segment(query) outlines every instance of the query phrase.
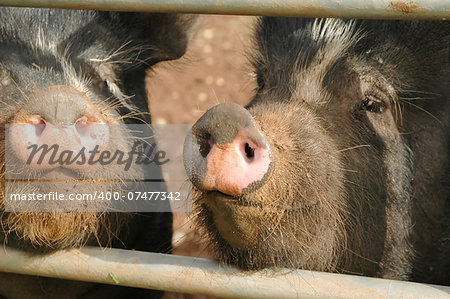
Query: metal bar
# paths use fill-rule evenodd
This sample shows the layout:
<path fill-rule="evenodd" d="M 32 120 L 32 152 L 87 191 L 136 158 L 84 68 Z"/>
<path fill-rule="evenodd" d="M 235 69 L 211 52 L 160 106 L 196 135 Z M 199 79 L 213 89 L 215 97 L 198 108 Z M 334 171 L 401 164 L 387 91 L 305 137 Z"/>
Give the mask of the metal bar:
<path fill-rule="evenodd" d="M 0 0 L 0 6 L 43 7 L 77 9 L 132 11 L 170 12 L 187 13 L 216 14 L 261 15 L 311 17 L 361 18 L 378 19 L 425 19 L 450 20 L 450 0 L 444 0 L 324 0 L 196 0 L 69 0 Z"/>
<path fill-rule="evenodd" d="M 217 262 L 211 260 L 153 253 L 113 249 L 104 249 L 88 247 L 81 250 L 60 251 L 49 255 L 35 256 L 10 248 L 0 249 L 0 271 L 16 273 L 120 285 L 196 294 L 203 294 L 231 298 L 296 298 L 301 297 L 332 298 L 366 298 L 367 296 L 377 298 L 450 298 L 450 288 L 446 287 L 364 277 L 311 271 L 282 269 L 278 271 L 268 270 L 256 272 L 242 272 L 235 268 L 219 266 Z"/>

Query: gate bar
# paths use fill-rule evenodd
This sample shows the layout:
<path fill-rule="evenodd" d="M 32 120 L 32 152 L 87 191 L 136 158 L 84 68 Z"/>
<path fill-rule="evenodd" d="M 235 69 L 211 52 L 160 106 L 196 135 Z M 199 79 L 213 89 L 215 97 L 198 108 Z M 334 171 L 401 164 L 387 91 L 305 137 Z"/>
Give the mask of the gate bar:
<path fill-rule="evenodd" d="M 288 16 L 309 17 L 361 18 L 376 19 L 423 19 L 450 20 L 450 0 L 444 0 L 314 0 L 194 0 L 73 0 L 0 0 L 0 6 L 42 7 L 57 8 L 102 10 L 168 12 L 185 13 L 218 14 Z"/>
<path fill-rule="evenodd" d="M 450 298 L 450 288 L 440 286 L 339 274 L 300 270 L 281 269 L 281 271 L 266 270 L 255 272 L 245 272 L 232 267 L 219 266 L 217 262 L 207 259 L 116 249 L 104 249 L 89 247 L 79 250 L 60 251 L 49 255 L 36 256 L 17 250 L 6 247 L 0 250 L 0 271 L 75 280 L 79 280 L 116 285 L 163 290 L 177 292 L 211 295 L 229 298 L 293 298 L 304 297 L 327 298 L 393 298 Z"/>

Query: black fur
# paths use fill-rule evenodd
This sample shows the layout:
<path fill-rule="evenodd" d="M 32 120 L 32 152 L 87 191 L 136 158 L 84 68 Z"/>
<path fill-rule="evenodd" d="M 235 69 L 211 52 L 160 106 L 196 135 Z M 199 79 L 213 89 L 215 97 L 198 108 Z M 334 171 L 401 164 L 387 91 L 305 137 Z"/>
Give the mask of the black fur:
<path fill-rule="evenodd" d="M 14 83 L 7 86 L 0 86 L 2 97 L 0 107 L 2 123 L 6 122 L 14 115 L 8 115 L 10 105 L 20 107 L 24 95 L 37 88 L 43 88 L 53 85 L 70 85 L 72 80 L 79 80 L 100 99 L 117 99 L 106 84 L 106 80 L 113 80 L 124 94 L 132 97 L 128 104 L 141 113 L 134 118 L 126 118 L 125 123 L 151 123 L 145 87 L 146 72 L 148 68 L 161 61 L 180 58 L 185 52 L 188 42 L 197 19 L 189 15 L 150 14 L 46 9 L 16 8 L 0 8 L 0 68 Z M 130 217 L 126 225 L 111 243 L 107 242 L 99 245 L 119 248 L 171 253 L 172 221 L 172 213 L 136 213 Z M 36 277 L 23 290 L 35 283 L 41 293 L 32 294 L 37 297 L 86 296 L 116 298 L 126 298 L 138 293 L 140 298 L 161 296 L 161 292 L 155 292 L 105 286 L 98 286 L 94 288 L 89 284 L 77 284 L 72 288 L 68 282 Z M 43 247 L 37 248 L 11 233 L 6 239 L 1 232 L 0 240 L 9 246 L 21 248 L 33 252 L 47 252 L 56 249 Z M 18 283 L 14 285 L 7 282 L 8 274 L 0 273 L 5 284 L 0 283 L 0 296 L 8 296 L 21 288 L 21 277 L 17 278 Z M 114 78 L 107 78 L 99 70 L 102 61 L 111 63 Z M 122 116 L 131 110 L 124 106 L 118 109 Z M 95 238 L 87 243 L 97 245 Z M 99 236 L 108 233 L 100 231 Z"/>

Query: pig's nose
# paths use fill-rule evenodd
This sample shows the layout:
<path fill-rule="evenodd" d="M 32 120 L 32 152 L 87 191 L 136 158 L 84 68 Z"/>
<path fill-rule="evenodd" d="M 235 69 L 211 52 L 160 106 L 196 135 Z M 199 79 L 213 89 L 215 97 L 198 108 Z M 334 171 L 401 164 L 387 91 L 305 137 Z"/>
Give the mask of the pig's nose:
<path fill-rule="evenodd" d="M 273 167 L 272 154 L 268 143 L 264 135 L 259 129 L 248 111 L 239 105 L 232 103 L 225 103 L 216 106 L 206 112 L 193 127 L 185 142 L 184 155 L 185 166 L 189 177 L 195 186 L 202 190 L 215 190 L 233 196 L 239 196 L 248 191 L 252 191 L 262 186 Z"/>
<path fill-rule="evenodd" d="M 13 121 L 8 130 L 8 140 L 14 155 L 29 167 L 42 170 L 50 169 L 62 166 L 76 170 L 81 170 L 89 166 L 85 157 L 97 146 L 97 150 L 104 149 L 107 145 L 109 138 L 109 128 L 98 119 L 93 117 L 83 116 L 79 118 L 72 124 L 63 125 L 59 124 L 53 124 L 39 115 L 24 115 L 22 114 Z M 79 152 L 84 152 L 85 156 L 84 161 L 81 155 L 77 156 Z M 57 161 L 62 157 L 65 165 L 61 165 L 62 160 Z M 42 155 L 41 162 L 39 160 Z"/>

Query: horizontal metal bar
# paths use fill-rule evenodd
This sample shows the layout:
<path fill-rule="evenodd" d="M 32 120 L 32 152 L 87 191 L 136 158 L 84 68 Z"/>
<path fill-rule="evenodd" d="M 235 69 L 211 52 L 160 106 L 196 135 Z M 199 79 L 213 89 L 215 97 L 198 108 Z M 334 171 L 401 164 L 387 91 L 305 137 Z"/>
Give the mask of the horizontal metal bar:
<path fill-rule="evenodd" d="M 80 250 L 61 251 L 49 255 L 35 256 L 10 248 L 0 248 L 0 272 L 7 272 L 86 281 L 101 283 L 188 293 L 212 295 L 231 298 L 292 298 L 305 297 L 328 298 L 390 298 L 450 298 L 450 288 L 431 285 L 347 275 L 300 270 L 281 269 L 280 271 L 267 270 L 256 272 L 244 272 L 232 267 L 219 266 L 217 262 L 211 260 L 153 253 L 113 249 L 104 249 L 89 247 Z"/>
<path fill-rule="evenodd" d="M 322 0 L 194 0 L 66 0 L 0 0 L 0 6 L 44 7 L 78 9 L 133 11 L 170 12 L 187 13 L 216 14 L 259 15 L 317 17 L 358 18 L 381 19 L 425 19 L 450 20 L 450 0 Z"/>

